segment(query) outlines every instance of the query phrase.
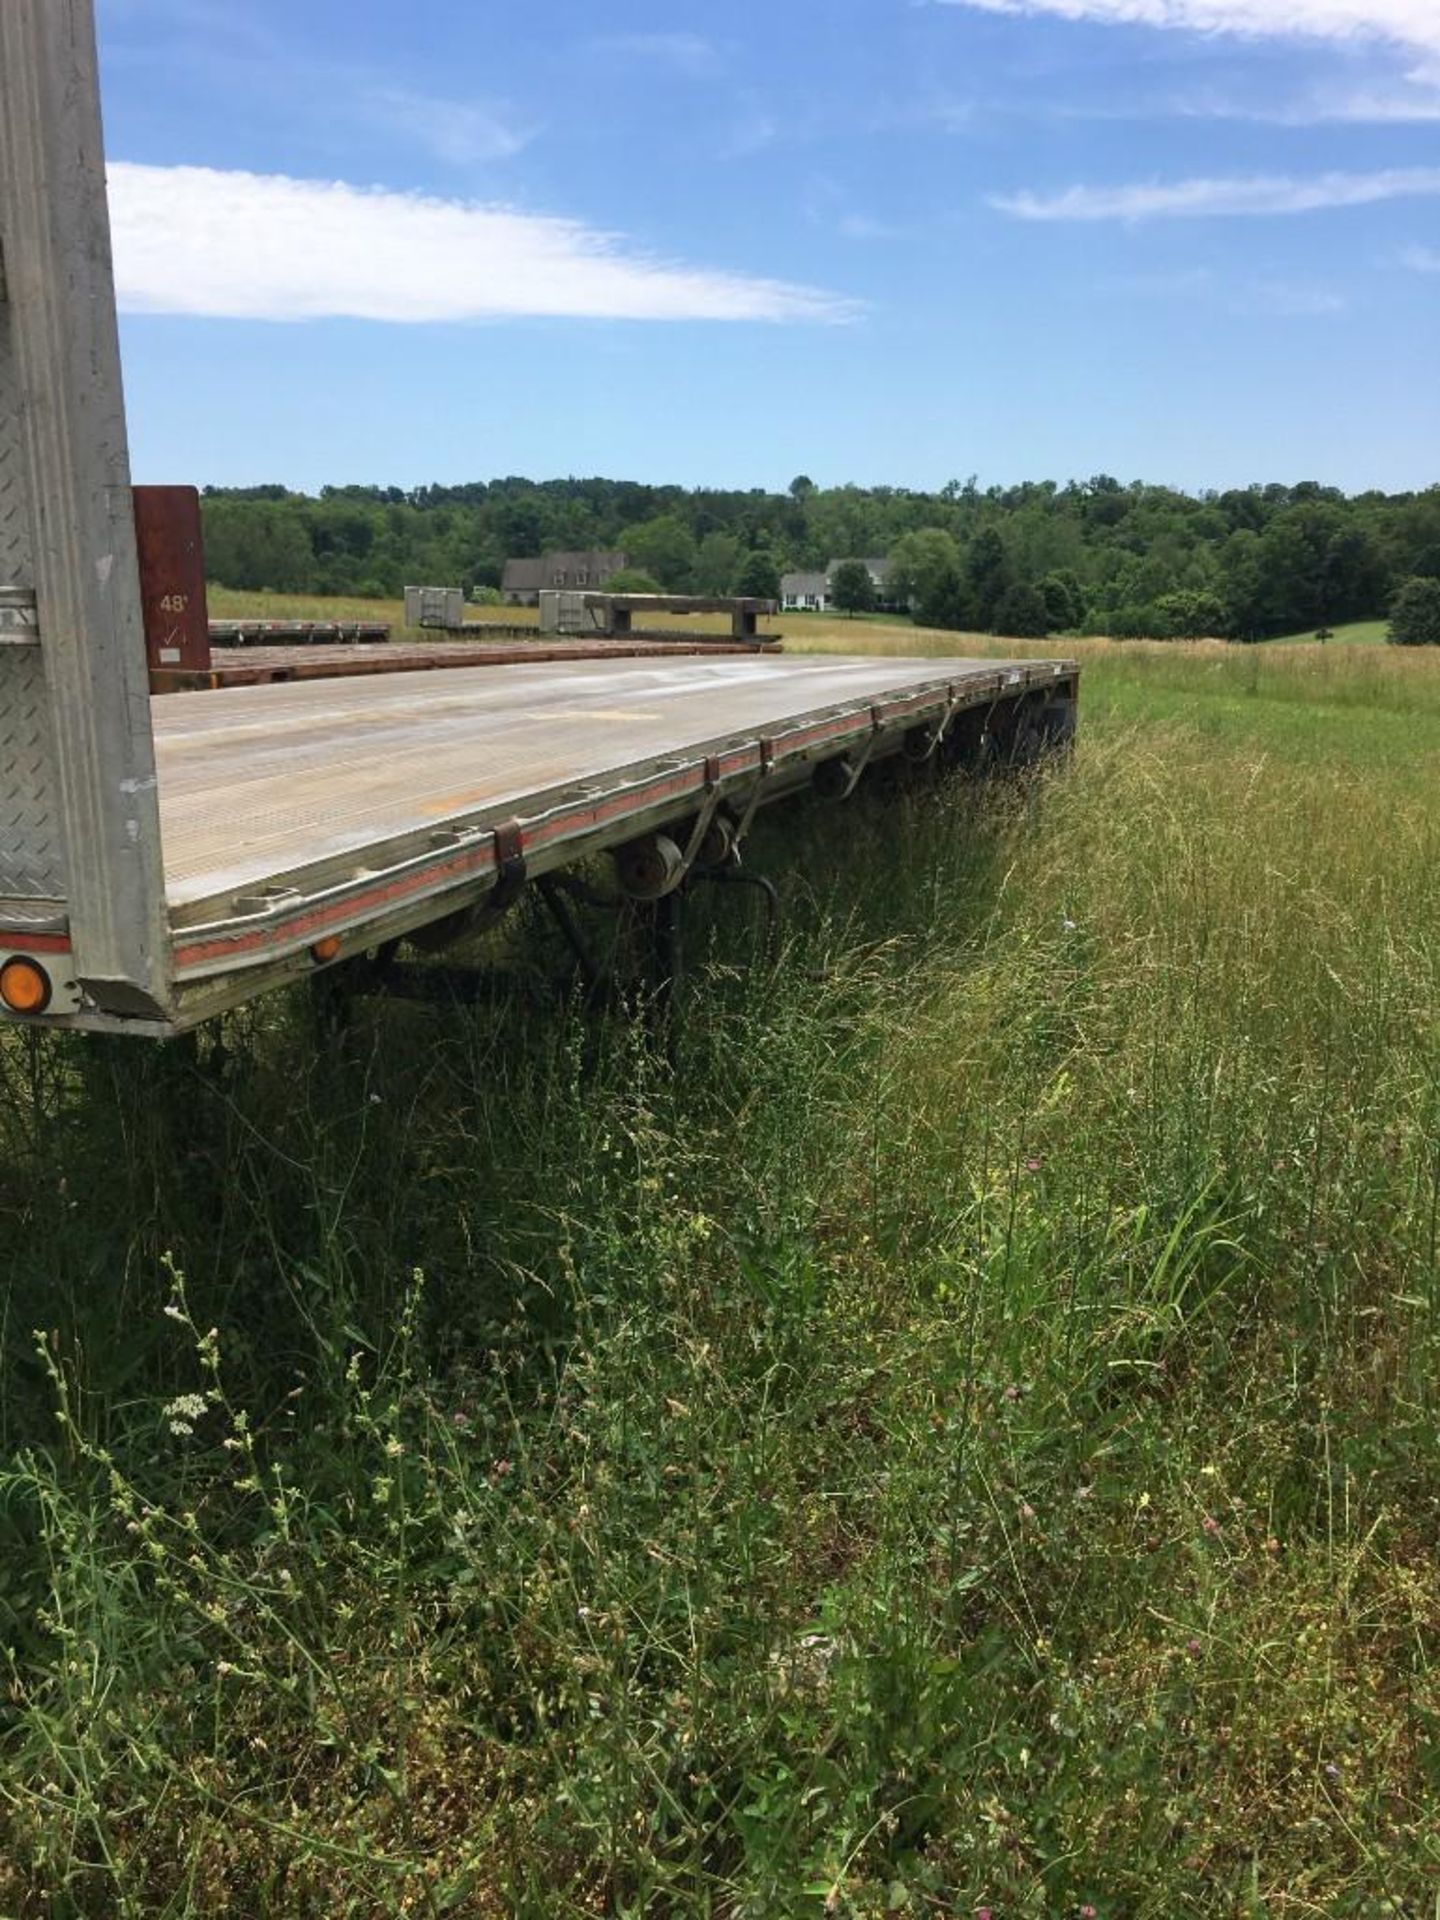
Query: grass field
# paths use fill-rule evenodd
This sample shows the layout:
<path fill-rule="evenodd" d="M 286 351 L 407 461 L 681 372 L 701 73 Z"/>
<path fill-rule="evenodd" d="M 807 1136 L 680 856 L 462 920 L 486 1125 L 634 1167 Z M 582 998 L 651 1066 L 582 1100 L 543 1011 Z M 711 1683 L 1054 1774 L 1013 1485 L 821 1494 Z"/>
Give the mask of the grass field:
<path fill-rule="evenodd" d="M 673 1060 L 639 1020 L 538 1007 L 515 990 L 475 1010 L 366 1006 L 342 1047 L 321 1039 L 299 997 L 276 998 L 229 1024 L 227 1065 L 182 1050 L 10 1035 L 0 1055 L 0 1646 L 0 1915 L 929 1916 L 1434 1920 L 1440 1856 L 1440 659 L 1388 649 L 1083 644 L 1082 735 L 1074 760 L 1032 784 L 874 792 L 758 828 L 752 858 L 787 897 L 781 953 L 760 961 L 745 913 L 716 897 L 693 932 L 694 979 Z M 866 650 L 956 640 L 865 626 Z M 509 959 L 542 958 L 542 931 L 522 920 Z"/>
<path fill-rule="evenodd" d="M 207 590 L 211 619 L 247 619 L 285 621 L 381 621 L 391 624 L 395 637 L 422 637 L 421 631 L 405 628 L 403 600 L 382 600 L 336 597 L 319 598 L 305 595 L 245 592 L 212 585 Z M 466 621 L 538 626 L 538 610 L 533 608 L 472 606 L 466 608 Z"/>
<path fill-rule="evenodd" d="M 767 623 L 783 635 L 792 650 L 987 652 L 1012 651 L 1026 643 L 998 641 L 994 637 L 915 628 L 909 621 L 881 614 L 854 617 L 828 614 L 788 613 Z M 403 602 L 329 598 L 244 592 L 213 586 L 209 590 L 210 612 L 215 619 L 238 618 L 285 620 L 382 620 L 391 623 L 397 637 L 423 637 L 405 630 Z M 1337 647 L 1384 645 L 1388 638 L 1388 621 L 1378 620 L 1340 626 L 1326 646 Z M 468 607 L 467 622 L 539 625 L 536 608 Z M 730 623 L 720 615 L 690 616 L 684 624 L 698 632 L 728 633 Z M 1269 646 L 1316 646 L 1315 633 L 1307 631 L 1267 642 Z M 1078 643 L 1055 642 L 1061 650 L 1072 651 Z M 1183 643 L 1187 648 L 1217 643 Z"/>
<path fill-rule="evenodd" d="M 1343 624 L 1332 630 L 1332 639 L 1325 644 L 1350 646 L 1359 645 L 1388 645 L 1389 619 L 1376 620 Z M 1268 644 L 1279 645 L 1316 644 L 1316 633 L 1311 631 L 1285 636 Z"/>

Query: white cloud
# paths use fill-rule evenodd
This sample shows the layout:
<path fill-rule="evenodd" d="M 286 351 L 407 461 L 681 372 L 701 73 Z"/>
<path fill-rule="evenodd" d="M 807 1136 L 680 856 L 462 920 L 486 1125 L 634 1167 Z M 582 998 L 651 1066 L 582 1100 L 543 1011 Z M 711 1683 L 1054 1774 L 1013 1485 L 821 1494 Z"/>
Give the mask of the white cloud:
<path fill-rule="evenodd" d="M 530 144 L 537 129 L 521 123 L 513 113 L 501 105 L 479 101 L 451 100 L 399 86 L 371 86 L 360 91 L 359 108 L 366 118 L 390 132 L 408 139 L 447 163 L 462 166 L 512 158 Z"/>
<path fill-rule="evenodd" d="M 108 168 L 118 292 L 127 311 L 273 320 L 345 316 L 392 322 L 460 321 L 522 315 L 664 320 L 837 321 L 854 316 L 854 304 L 820 290 L 735 273 L 674 265 L 628 249 L 621 239 L 571 220 L 475 203 L 273 175 L 115 162 Z"/>
<path fill-rule="evenodd" d="M 859 124 L 865 132 L 874 134 L 917 129 L 963 135 L 972 128 L 981 109 L 977 99 L 935 88 L 925 88 L 899 96 L 881 96 L 874 98 L 862 109 Z"/>
<path fill-rule="evenodd" d="M 1365 205 L 1401 197 L 1440 196 L 1440 167 L 1411 167 L 1359 174 L 1333 172 L 1305 179 L 1281 176 L 1251 176 L 1098 187 L 1079 185 L 1048 196 L 1027 191 L 991 197 L 990 204 L 1001 211 L 1029 221 L 1141 221 L 1160 218 L 1248 216 L 1272 216 Z"/>
<path fill-rule="evenodd" d="M 1136 295 L 1161 298 L 1188 298 L 1213 293 L 1217 276 L 1210 267 L 1191 266 L 1165 271 L 1127 274 L 1113 278 L 1103 283 L 1109 290 L 1128 296 Z"/>
<path fill-rule="evenodd" d="M 1233 279 L 1219 275 L 1213 268 L 1198 265 L 1166 271 L 1122 275 L 1101 283 L 1106 290 L 1128 298 L 1141 297 L 1183 301 L 1190 306 L 1201 305 L 1239 315 L 1260 314 L 1284 317 L 1327 317 L 1346 311 L 1349 304 L 1342 294 L 1323 286 L 1272 278 Z"/>
<path fill-rule="evenodd" d="M 1045 14 L 1072 21 L 1188 30 L 1203 33 L 1227 33 L 1250 38 L 1271 37 L 1315 38 L 1340 42 L 1383 41 L 1440 52 L 1440 9 L 1435 0 L 946 0 L 950 3 L 1005 14 Z"/>
<path fill-rule="evenodd" d="M 900 237 L 903 229 L 860 211 L 849 211 L 840 215 L 836 223 L 836 231 L 844 238 L 860 241 L 873 241 L 888 240 Z"/>
<path fill-rule="evenodd" d="M 1401 257 L 1403 265 L 1413 271 L 1424 273 L 1440 273 L 1440 250 L 1419 246 L 1415 246 L 1405 250 Z"/>
<path fill-rule="evenodd" d="M 233 47 L 242 47 L 268 57 L 283 58 L 286 51 L 283 41 L 250 11 L 237 8 L 227 0 L 97 0 L 102 41 L 108 29 L 115 25 L 157 29 L 167 46 L 173 48 L 178 35 L 209 34 Z"/>
<path fill-rule="evenodd" d="M 777 141 L 783 131 L 792 134 L 797 131 L 796 123 L 791 121 L 784 127 L 755 96 L 748 95 L 735 102 L 733 114 L 723 122 L 723 134 L 719 147 L 720 155 L 727 159 L 745 159 L 760 153 Z"/>
<path fill-rule="evenodd" d="M 1269 279 L 1239 290 L 1233 300 L 1233 310 L 1240 313 L 1252 312 L 1280 317 L 1327 317 L 1348 311 L 1348 302 L 1343 295 L 1329 288 Z"/>
<path fill-rule="evenodd" d="M 715 71 L 721 63 L 718 51 L 713 43 L 697 33 L 684 31 L 640 32 L 605 36 L 601 44 L 614 53 L 654 62 L 691 77 L 700 77 Z"/>
<path fill-rule="evenodd" d="M 1189 95 L 1171 102 L 1168 110 L 1182 117 L 1242 121 L 1286 127 L 1303 127 L 1334 124 L 1369 125 L 1431 124 L 1440 121 L 1440 87 L 1428 75 L 1416 74 L 1409 77 L 1409 84 L 1352 87 L 1348 89 L 1319 89 L 1287 101 L 1238 100 L 1216 93 Z"/>

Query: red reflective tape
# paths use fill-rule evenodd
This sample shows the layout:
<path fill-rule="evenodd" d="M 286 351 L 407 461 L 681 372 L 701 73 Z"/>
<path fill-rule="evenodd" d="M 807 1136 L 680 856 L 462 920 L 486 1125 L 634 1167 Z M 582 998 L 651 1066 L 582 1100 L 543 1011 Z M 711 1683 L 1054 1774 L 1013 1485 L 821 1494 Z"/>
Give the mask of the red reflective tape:
<path fill-rule="evenodd" d="M 489 869 L 494 863 L 488 856 L 480 858 L 477 850 L 390 881 L 290 917 L 273 925 L 176 947 L 175 960 L 177 968 L 197 967 L 206 961 L 257 952 L 286 941 L 301 940 L 351 918 L 358 911 L 406 900 L 436 879 L 453 878 L 458 882 Z"/>
<path fill-rule="evenodd" d="M 72 950 L 69 935 L 56 935 L 0 929 L 0 948 L 53 954 L 68 953 Z"/>
<path fill-rule="evenodd" d="M 658 800 L 694 787 L 697 783 L 694 775 L 687 775 L 647 784 L 644 788 L 630 789 L 589 806 L 577 806 L 531 827 L 527 837 L 532 846 L 546 845 L 569 834 L 578 819 L 597 826 L 626 815 L 645 812 Z"/>

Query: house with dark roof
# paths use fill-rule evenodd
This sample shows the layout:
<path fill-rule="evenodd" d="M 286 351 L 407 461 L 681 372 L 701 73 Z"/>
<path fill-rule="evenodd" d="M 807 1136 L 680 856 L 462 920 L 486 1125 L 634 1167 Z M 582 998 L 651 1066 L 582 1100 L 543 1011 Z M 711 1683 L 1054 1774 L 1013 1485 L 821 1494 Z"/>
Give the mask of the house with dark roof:
<path fill-rule="evenodd" d="M 827 575 L 819 571 L 796 571 L 782 574 L 780 582 L 781 609 L 789 611 L 825 611 L 829 604 L 829 585 Z"/>
<path fill-rule="evenodd" d="M 628 566 L 628 557 L 623 551 L 550 552 L 536 558 L 507 559 L 503 570 L 501 592 L 506 603 L 518 605 L 537 605 L 541 590 L 596 590 L 602 588 L 612 576 Z"/>
<path fill-rule="evenodd" d="M 884 556 L 862 556 L 861 562 L 868 572 L 875 590 L 875 602 L 877 609 L 887 609 L 893 605 L 887 592 L 890 569 L 889 559 Z M 845 561 L 840 558 L 831 558 L 827 570 L 827 580 L 831 580 L 837 570 Z"/>
<path fill-rule="evenodd" d="M 831 582 L 836 571 L 845 561 L 833 557 L 824 571 L 797 571 L 781 575 L 781 604 L 783 610 L 823 612 L 828 611 L 832 603 Z M 887 609 L 895 605 L 886 592 L 890 568 L 888 559 L 882 556 L 864 557 L 862 563 L 869 573 L 875 588 L 877 607 Z"/>

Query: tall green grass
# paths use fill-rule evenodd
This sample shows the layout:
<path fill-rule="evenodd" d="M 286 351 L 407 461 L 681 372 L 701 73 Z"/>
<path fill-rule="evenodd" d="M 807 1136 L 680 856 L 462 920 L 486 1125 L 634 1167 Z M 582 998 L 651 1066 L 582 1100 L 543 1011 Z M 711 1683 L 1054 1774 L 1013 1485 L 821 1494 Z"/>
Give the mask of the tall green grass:
<path fill-rule="evenodd" d="M 1371 646 L 1387 644 L 1389 639 L 1389 620 L 1383 619 L 1345 623 L 1330 631 L 1330 639 L 1326 644 L 1338 644 L 1344 646 Z M 1317 631 L 1311 630 L 1281 637 L 1274 644 L 1288 645 L 1316 643 Z"/>
<path fill-rule="evenodd" d="M 281 998 L 232 1023 L 227 1064 L 181 1051 L 12 1038 L 0 1059 L 5 1368 L 0 1489 L 0 1912 L 18 1915 L 926 1915 L 1432 1915 L 1439 1874 L 1440 1054 L 1435 754 L 1440 677 L 1386 657 L 1091 648 L 1077 756 L 1034 784 L 879 793 L 765 822 L 752 859 L 784 885 L 790 913 L 773 965 L 729 893 L 703 897 L 690 942 L 697 969 L 673 1052 L 642 1021 L 540 1009 L 516 994 L 475 1009 L 368 1008 L 340 1050 L 317 1041 L 303 1002 Z"/>

